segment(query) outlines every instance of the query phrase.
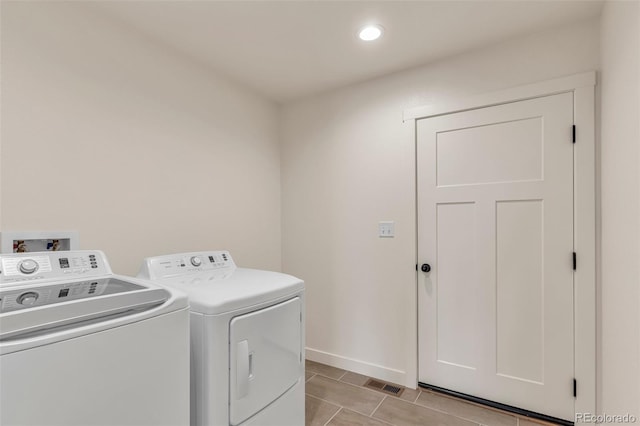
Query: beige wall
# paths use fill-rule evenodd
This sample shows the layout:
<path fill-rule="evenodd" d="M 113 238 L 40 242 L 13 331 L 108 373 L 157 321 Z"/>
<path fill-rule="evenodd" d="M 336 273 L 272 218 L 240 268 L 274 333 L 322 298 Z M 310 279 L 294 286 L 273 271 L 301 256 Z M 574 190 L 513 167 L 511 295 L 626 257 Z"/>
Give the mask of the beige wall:
<path fill-rule="evenodd" d="M 61 3 L 2 2 L 2 41 L 1 218 L 1 231 L 79 230 L 81 247 L 104 249 L 117 273 L 136 274 L 143 257 L 173 252 L 209 249 L 229 249 L 240 265 L 280 270 L 280 168 L 277 106 L 216 76 L 212 72 L 120 25 L 93 13 L 85 2 Z"/>
<path fill-rule="evenodd" d="M 423 67 L 285 105 L 282 117 L 283 269 L 305 279 L 307 286 L 307 357 L 411 386 L 416 386 L 416 321 L 415 156 L 412 124 L 402 124 L 402 111 L 410 107 L 441 102 L 599 68 L 599 26 L 597 21 L 589 21 L 470 52 Z M 377 222 L 383 220 L 396 221 L 396 237 L 392 239 L 377 238 Z"/>
<path fill-rule="evenodd" d="M 612 414 L 630 413 L 640 418 L 640 293 L 640 166 L 640 8 L 638 2 L 609 1 L 604 4 L 601 25 L 602 72 L 601 77 L 601 242 L 601 355 L 600 372 L 601 384 L 599 405 L 601 412 Z"/>

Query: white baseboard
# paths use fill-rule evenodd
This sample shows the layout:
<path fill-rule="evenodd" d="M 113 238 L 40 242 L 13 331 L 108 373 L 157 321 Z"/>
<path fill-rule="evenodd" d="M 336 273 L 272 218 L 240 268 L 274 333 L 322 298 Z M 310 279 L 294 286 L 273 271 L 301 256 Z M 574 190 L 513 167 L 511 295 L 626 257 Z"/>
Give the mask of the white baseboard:
<path fill-rule="evenodd" d="M 391 383 L 398 384 L 410 388 L 415 389 L 417 385 L 415 378 L 408 377 L 406 372 L 342 356 L 306 347 L 305 350 L 307 359 L 334 367 L 347 370 Z"/>

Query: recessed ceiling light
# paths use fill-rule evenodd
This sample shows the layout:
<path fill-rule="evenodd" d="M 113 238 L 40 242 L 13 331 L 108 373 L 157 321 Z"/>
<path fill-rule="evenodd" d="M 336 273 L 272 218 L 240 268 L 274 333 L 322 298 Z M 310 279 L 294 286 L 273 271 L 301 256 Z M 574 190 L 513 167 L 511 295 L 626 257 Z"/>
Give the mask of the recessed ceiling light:
<path fill-rule="evenodd" d="M 364 41 L 372 41 L 377 39 L 381 37 L 384 31 L 382 26 L 376 24 L 374 25 L 368 25 L 361 28 L 358 33 L 359 38 Z"/>

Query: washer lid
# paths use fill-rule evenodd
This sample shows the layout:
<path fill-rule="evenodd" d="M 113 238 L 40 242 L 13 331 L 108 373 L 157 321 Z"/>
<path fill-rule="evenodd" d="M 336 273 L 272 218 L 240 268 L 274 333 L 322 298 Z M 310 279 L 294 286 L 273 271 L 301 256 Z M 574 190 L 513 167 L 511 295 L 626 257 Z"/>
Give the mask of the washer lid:
<path fill-rule="evenodd" d="M 72 281 L 48 283 L 44 285 L 35 282 L 31 285 L 4 289 L 0 289 L 0 314 L 10 312 L 37 308 L 57 304 L 61 304 L 74 301 L 73 306 L 84 301 L 102 296 L 116 295 L 150 289 L 145 286 L 111 276 L 79 281 Z M 170 296 L 168 290 L 162 289 L 166 300 Z"/>
<path fill-rule="evenodd" d="M 231 271 L 209 271 L 164 279 L 156 282 L 160 284 L 175 288 L 187 294 L 193 312 L 214 315 L 228 312 L 238 309 L 247 307 L 302 291 L 304 287 L 304 282 L 293 276 L 276 272 L 243 268 L 238 268 Z"/>
<path fill-rule="evenodd" d="M 115 278 L 106 278 L 77 282 L 59 282 L 0 290 L 0 343 L 9 339 L 22 339 L 33 336 L 80 327 L 98 322 L 142 313 L 170 302 L 172 295 L 169 290 L 155 286 L 149 287 Z"/>

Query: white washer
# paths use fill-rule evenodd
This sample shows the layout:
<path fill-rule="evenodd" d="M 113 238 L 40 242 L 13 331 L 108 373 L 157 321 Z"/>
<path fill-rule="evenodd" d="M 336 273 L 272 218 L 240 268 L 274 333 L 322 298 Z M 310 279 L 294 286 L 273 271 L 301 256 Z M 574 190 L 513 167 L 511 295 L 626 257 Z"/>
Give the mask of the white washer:
<path fill-rule="evenodd" d="M 0 255 L 0 425 L 146 425 L 185 425 L 189 423 L 189 314 L 187 296 L 143 280 L 113 274 L 103 253 L 99 251 L 69 251 L 12 254 Z"/>
<path fill-rule="evenodd" d="M 191 417 L 192 425 L 222 425 L 301 426 L 305 424 L 304 379 L 304 282 L 287 274 L 236 267 L 228 251 L 212 251 L 161 256 L 146 259 L 138 276 L 188 293 L 191 307 L 192 370 L 191 375 L 192 396 Z"/>

